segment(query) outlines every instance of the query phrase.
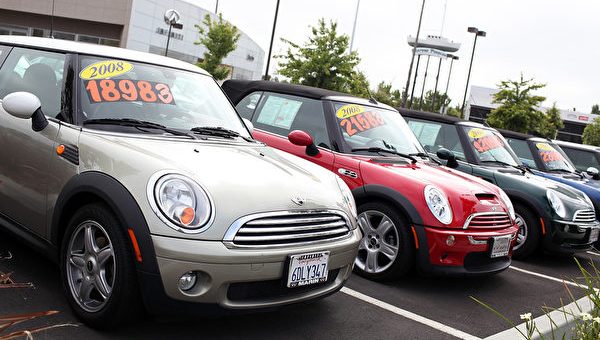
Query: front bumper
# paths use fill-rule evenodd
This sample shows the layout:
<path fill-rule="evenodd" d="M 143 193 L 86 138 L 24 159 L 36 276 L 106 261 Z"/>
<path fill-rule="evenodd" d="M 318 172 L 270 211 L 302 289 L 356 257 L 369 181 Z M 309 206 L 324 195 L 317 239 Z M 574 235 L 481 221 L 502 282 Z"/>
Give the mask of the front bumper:
<path fill-rule="evenodd" d="M 600 223 L 597 222 L 592 224 L 576 224 L 570 221 L 553 220 L 548 231 L 547 229 L 543 239 L 544 248 L 551 251 L 565 253 L 571 253 L 581 251 L 586 251 L 591 249 L 597 240 L 591 239 L 594 230 L 600 229 Z"/>
<path fill-rule="evenodd" d="M 356 229 L 350 233 L 349 237 L 338 241 L 306 246 L 298 246 L 274 249 L 229 249 L 222 242 L 179 239 L 152 235 L 163 292 L 170 305 L 180 302 L 186 305 L 193 304 L 214 304 L 227 309 L 251 309 L 273 307 L 305 301 L 325 296 L 339 290 L 350 275 L 361 237 L 360 231 Z M 298 288 L 287 288 L 284 276 L 287 270 L 288 255 L 330 250 L 328 270 L 329 277 L 327 282 Z M 185 273 L 190 271 L 198 272 L 198 282 L 190 291 L 184 292 L 178 288 L 179 278 Z M 153 290 L 156 295 L 156 287 Z"/>
<path fill-rule="evenodd" d="M 511 262 L 512 247 L 516 238 L 518 227 L 514 224 L 513 227 L 498 230 L 448 229 L 435 228 L 424 226 L 414 226 L 418 239 L 419 248 L 417 252 L 418 256 L 417 262 L 419 266 L 419 270 L 427 274 L 452 275 L 460 276 L 471 275 L 483 275 L 497 273 L 507 268 Z M 490 258 L 490 241 L 493 237 L 512 235 L 512 241 L 508 256 Z M 454 236 L 454 243 L 448 245 L 447 241 L 450 236 Z"/>

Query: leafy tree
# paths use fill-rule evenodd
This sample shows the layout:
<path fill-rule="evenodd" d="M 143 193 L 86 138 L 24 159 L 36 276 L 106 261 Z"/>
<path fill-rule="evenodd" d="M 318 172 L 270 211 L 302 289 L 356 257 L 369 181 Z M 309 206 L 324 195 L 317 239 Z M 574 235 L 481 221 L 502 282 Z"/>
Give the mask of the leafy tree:
<path fill-rule="evenodd" d="M 583 137 L 583 143 L 589 145 L 600 146 L 600 119 L 596 118 L 593 122 L 585 127 L 582 137 Z"/>
<path fill-rule="evenodd" d="M 203 55 L 203 60 L 196 64 L 211 74 L 215 79 L 220 80 L 227 78 L 230 70 L 226 67 L 221 66 L 223 60 L 226 56 L 237 48 L 237 43 L 240 37 L 237 27 L 222 19 L 222 14 L 218 14 L 218 20 L 214 22 L 208 13 L 203 20 L 203 25 L 196 24 L 195 26 L 198 30 L 200 35 L 199 40 L 194 43 L 198 45 L 200 44 L 205 46 L 207 50 Z"/>
<path fill-rule="evenodd" d="M 445 114 L 459 118 L 463 118 L 461 107 L 458 105 L 455 107 L 448 107 L 447 113 Z"/>
<path fill-rule="evenodd" d="M 290 46 L 284 55 L 278 55 L 274 57 L 280 59 L 278 73 L 290 79 L 294 83 L 361 95 L 367 92 L 368 83 L 364 74 L 355 69 L 360 60 L 356 51 L 347 52 L 349 39 L 347 35 L 338 35 L 337 30 L 337 23 L 330 21 L 328 26 L 324 19 L 319 19 L 318 25 L 311 28 L 312 34 L 302 46 L 285 39 L 280 39 Z"/>
<path fill-rule="evenodd" d="M 556 136 L 558 130 L 563 128 L 564 126 L 563 122 L 560 116 L 560 110 L 556 106 L 555 102 L 552 107 L 546 111 L 544 115 L 536 132 L 542 137 L 554 139 Z"/>
<path fill-rule="evenodd" d="M 507 129 L 519 132 L 526 133 L 530 131 L 537 131 L 544 117 L 544 113 L 539 110 L 539 105 L 547 98 L 533 94 L 533 92 L 545 87 L 545 84 L 534 83 L 532 79 L 524 80 L 522 73 L 518 81 L 511 80 L 503 81 L 499 84 L 500 91 L 494 94 L 493 103 L 501 104 L 498 108 L 494 109 L 488 117 L 487 121 L 492 127 Z"/>
<path fill-rule="evenodd" d="M 376 89 L 372 94 L 375 99 L 380 102 L 391 106 L 395 108 L 400 107 L 402 99 L 400 90 L 396 89 L 393 89 L 391 83 L 386 83 L 382 81 L 378 84 Z"/>
<path fill-rule="evenodd" d="M 592 107 L 591 112 L 591 114 L 600 115 L 600 106 L 598 104 L 594 104 Z"/>

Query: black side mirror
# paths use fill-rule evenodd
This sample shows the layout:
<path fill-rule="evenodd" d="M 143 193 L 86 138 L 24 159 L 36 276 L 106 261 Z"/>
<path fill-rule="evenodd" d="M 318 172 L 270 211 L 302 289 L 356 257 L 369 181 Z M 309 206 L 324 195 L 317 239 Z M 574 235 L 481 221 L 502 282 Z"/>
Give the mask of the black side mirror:
<path fill-rule="evenodd" d="M 439 148 L 436 153 L 437 157 L 443 160 L 447 160 L 447 164 L 446 164 L 448 167 L 455 168 L 459 165 L 454 154 L 449 150 L 444 148 Z"/>

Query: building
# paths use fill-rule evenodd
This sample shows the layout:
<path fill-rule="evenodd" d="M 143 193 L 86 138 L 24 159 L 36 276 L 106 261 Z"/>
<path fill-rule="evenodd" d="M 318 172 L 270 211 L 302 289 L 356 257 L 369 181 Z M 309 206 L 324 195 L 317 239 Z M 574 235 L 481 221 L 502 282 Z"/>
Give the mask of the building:
<path fill-rule="evenodd" d="M 476 86 L 471 86 L 466 111 L 466 119 L 476 122 L 484 123 L 488 115 L 494 109 L 499 105 L 492 103 L 493 96 L 499 89 Z M 557 139 L 570 142 L 581 143 L 584 128 L 594 120 L 598 116 L 573 110 L 566 110 L 560 109 L 560 114 L 564 124 L 564 128 L 558 131 Z M 542 108 L 542 110 L 547 110 L 547 108 Z"/>
<path fill-rule="evenodd" d="M 48 37 L 51 31 L 54 38 L 115 46 L 158 54 L 164 54 L 169 26 L 164 22 L 164 14 L 167 9 L 176 9 L 181 15 L 182 30 L 172 29 L 168 56 L 194 63 L 198 61 L 206 50 L 204 46 L 194 44 L 198 39 L 198 31 L 194 24 L 201 24 L 206 14 L 214 14 L 189 2 L 180 0 L 4 0 L 0 2 L 0 34 L 39 36 Z M 260 79 L 266 54 L 250 37 L 240 31 L 241 35 L 237 49 L 231 53 L 223 60 L 223 64 L 231 68 L 231 77 L 237 79 Z"/>

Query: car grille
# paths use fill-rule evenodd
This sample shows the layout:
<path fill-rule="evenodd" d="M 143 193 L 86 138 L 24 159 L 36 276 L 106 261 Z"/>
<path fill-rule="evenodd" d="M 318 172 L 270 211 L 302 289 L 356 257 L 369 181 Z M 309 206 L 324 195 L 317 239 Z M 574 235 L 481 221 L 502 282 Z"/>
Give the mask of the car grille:
<path fill-rule="evenodd" d="M 465 224 L 465 229 L 469 228 L 480 229 L 497 229 L 510 227 L 512 223 L 509 216 L 506 212 L 499 212 L 497 213 L 477 213 L 470 216 L 467 220 Z"/>
<path fill-rule="evenodd" d="M 574 223 L 583 224 L 590 224 L 595 222 L 596 220 L 595 213 L 593 210 L 587 209 L 585 210 L 580 210 L 575 213 L 573 220 Z"/>
<path fill-rule="evenodd" d="M 232 245 L 240 247 L 253 247 L 297 245 L 341 238 L 348 236 L 351 227 L 342 215 L 331 212 L 284 212 L 280 213 L 263 214 L 247 217 L 234 223 L 226 235 L 224 241 Z"/>

